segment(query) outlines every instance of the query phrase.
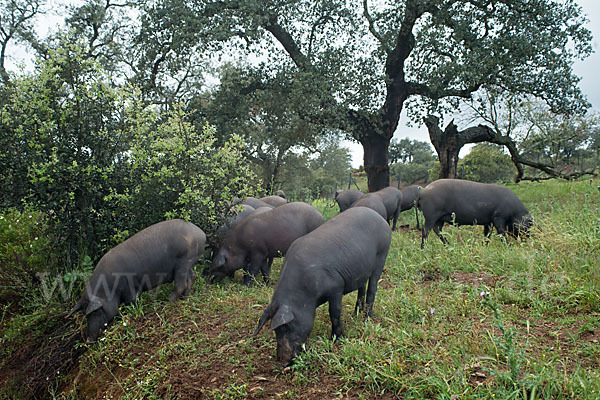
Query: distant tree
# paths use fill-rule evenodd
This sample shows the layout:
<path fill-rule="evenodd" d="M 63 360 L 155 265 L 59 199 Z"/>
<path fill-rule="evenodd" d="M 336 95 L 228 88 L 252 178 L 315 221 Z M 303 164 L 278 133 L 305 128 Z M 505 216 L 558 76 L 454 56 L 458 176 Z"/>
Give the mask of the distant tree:
<path fill-rule="evenodd" d="M 550 169 L 558 177 L 575 177 L 579 174 L 593 173 L 598 164 L 586 162 L 589 158 L 593 158 L 593 143 L 594 131 L 600 129 L 600 116 L 590 113 L 583 115 L 569 115 L 552 113 L 548 107 L 538 102 L 522 102 L 519 110 L 520 114 L 520 131 L 516 131 L 516 135 L 521 158 L 525 159 L 534 160 Z"/>
<path fill-rule="evenodd" d="M 429 143 L 421 141 L 405 138 L 397 142 L 392 141 L 390 145 L 390 159 L 394 161 L 391 167 L 391 171 L 392 177 L 397 179 L 399 183 L 412 184 L 418 182 L 426 182 L 428 179 L 428 171 L 432 168 L 436 158 Z"/>
<path fill-rule="evenodd" d="M 398 141 L 393 140 L 390 142 L 389 157 L 392 164 L 397 162 L 410 163 L 422 157 L 428 158 L 432 153 L 431 145 L 426 142 L 405 138 Z"/>
<path fill-rule="evenodd" d="M 314 182 L 314 177 L 312 171 L 309 166 L 310 156 L 307 152 L 298 153 L 292 152 L 287 155 L 285 164 L 282 165 L 280 174 L 281 188 L 286 194 L 288 201 L 302 201 L 314 198 L 313 190 Z"/>
<path fill-rule="evenodd" d="M 182 102 L 186 102 L 202 91 L 204 83 L 204 74 L 207 68 L 207 59 L 213 55 L 207 52 L 214 50 L 214 46 L 209 49 L 195 33 L 202 28 L 195 26 L 198 22 L 190 8 L 191 3 L 177 0 L 140 2 L 136 1 L 96 0 L 83 0 L 68 7 L 65 30 L 81 41 L 85 41 L 88 49 L 88 57 L 93 58 L 106 70 L 117 84 L 125 82 L 132 86 L 141 88 L 141 94 L 144 102 L 158 106 L 165 111 Z M 58 35 L 65 35 L 61 30 Z M 50 47 L 56 46 L 51 42 Z"/>
<path fill-rule="evenodd" d="M 320 146 L 316 157 L 308 163 L 314 179 L 312 187 L 314 197 L 330 196 L 347 182 L 349 173 L 351 168 L 351 158 L 348 148 L 340 147 L 339 141 L 334 139 L 326 142 Z"/>
<path fill-rule="evenodd" d="M 597 165 L 593 160 L 593 131 L 599 127 L 599 117 L 593 113 L 581 114 L 555 114 L 546 103 L 533 99 L 529 96 L 520 96 L 509 93 L 498 88 L 481 91 L 469 104 L 469 111 L 465 123 L 484 122 L 459 133 L 452 121 L 442 134 L 436 119 L 432 118 L 429 123 L 430 134 L 438 140 L 448 140 L 457 134 L 455 140 L 461 147 L 464 143 L 485 141 L 503 146 L 507 149 L 517 172 L 515 178 L 517 182 L 523 179 L 539 179 L 539 176 L 525 176 L 526 169 L 540 171 L 549 177 L 573 178 L 587 173 L 593 173 Z"/>
<path fill-rule="evenodd" d="M 220 86 L 208 96 L 193 99 L 190 103 L 188 109 L 195 117 L 197 123 L 207 120 L 216 125 L 218 134 L 222 139 L 233 133 L 241 135 L 246 142 L 248 159 L 254 164 L 254 169 L 263 182 L 263 192 L 270 194 L 282 186 L 282 167 L 297 156 L 291 153 L 310 149 L 312 153 L 317 149 L 318 137 L 322 136 L 323 128 L 306 121 L 299 117 L 286 94 L 291 89 L 285 79 L 269 81 L 269 91 L 261 84 L 262 76 L 261 71 L 251 71 L 227 64 L 220 68 Z"/>
<path fill-rule="evenodd" d="M 87 56 L 96 60 L 105 70 L 110 72 L 113 79 L 122 78 L 132 74 L 127 65 L 126 53 L 131 49 L 131 43 L 136 27 L 134 15 L 136 10 L 135 3 L 131 1 L 99 0 L 85 0 L 69 6 L 65 22 L 65 29 L 75 38 L 79 41 L 86 42 Z"/>
<path fill-rule="evenodd" d="M 206 88 L 204 74 L 215 65 L 209 61 L 216 58 L 222 45 L 218 39 L 230 34 L 212 26 L 215 24 L 197 12 L 203 5 L 195 2 L 182 0 L 153 0 L 149 1 L 136 2 L 139 16 L 135 34 L 130 38 L 130 45 L 126 52 L 126 59 L 131 70 L 130 81 L 137 86 L 141 87 L 144 99 L 150 103 L 161 106 L 163 110 L 170 108 L 173 104 L 182 103 L 187 104 L 193 97 L 200 96 Z"/>
<path fill-rule="evenodd" d="M 473 147 L 469 153 L 462 159 L 458 163 L 459 176 L 464 179 L 485 183 L 506 182 L 513 180 L 516 174 L 516 170 L 509 156 L 503 152 L 502 147 L 492 144 L 482 143 Z"/>
<path fill-rule="evenodd" d="M 8 46 L 12 42 L 23 42 L 31 44 L 37 41 L 33 23 L 35 18 L 42 13 L 42 8 L 46 2 L 45 0 L 4 0 L 0 6 L 0 78 L 5 84 L 9 82 L 10 78 L 6 68 L 6 59 Z"/>

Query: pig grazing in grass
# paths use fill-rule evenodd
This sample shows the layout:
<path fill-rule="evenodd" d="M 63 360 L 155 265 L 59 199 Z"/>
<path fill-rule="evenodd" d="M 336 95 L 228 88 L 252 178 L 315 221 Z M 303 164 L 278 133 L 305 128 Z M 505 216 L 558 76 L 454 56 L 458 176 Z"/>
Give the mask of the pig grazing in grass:
<path fill-rule="evenodd" d="M 313 327 L 316 308 L 325 302 L 329 302 L 329 312 L 332 325 L 331 337 L 340 338 L 343 334 L 341 322 L 342 298 L 344 294 L 358 290 L 355 312 L 365 310 L 368 317 L 372 315 L 372 309 L 379 279 L 384 267 L 391 240 L 391 233 L 388 223 L 377 212 L 365 207 L 357 207 L 346 210 L 325 223 L 310 233 L 296 240 L 289 249 L 284 261 L 281 274 L 270 303 L 264 311 L 254 332 L 255 336 L 267 321 L 271 320 L 271 328 L 275 330 L 278 361 L 284 366 L 291 364 L 293 357 L 300 352 Z"/>
<path fill-rule="evenodd" d="M 234 226 L 246 218 L 254 213 L 256 209 L 246 204 L 239 203 L 231 207 L 229 212 L 232 213 L 226 219 L 222 225 L 218 227 L 214 233 L 207 233 L 207 249 L 204 256 L 209 260 L 212 260 L 223 239 L 231 229 Z M 271 210 L 272 208 L 268 207 L 264 207 L 259 210 Z M 204 269 L 204 274 L 208 273 L 208 269 Z"/>
<path fill-rule="evenodd" d="M 402 194 L 402 200 L 400 212 L 406 211 L 412 208 L 416 209 L 415 210 L 415 215 L 417 223 L 417 230 L 420 226 L 418 215 L 418 210 L 416 206 L 420 193 L 424 186 L 418 185 L 410 185 L 400 190 Z"/>
<path fill-rule="evenodd" d="M 454 223 L 460 225 L 484 225 L 484 235 L 490 236 L 492 224 L 496 229 L 498 234 L 503 236 L 507 232 L 514 237 L 527 232 L 533 221 L 527 209 L 511 190 L 504 186 L 453 179 L 440 179 L 430 184 L 421 191 L 418 201 L 418 207 L 423 213 L 425 220 L 423 227 L 421 248 L 424 248 L 424 244 L 432 228 L 442 241 L 447 244 L 446 239 L 440 234 L 444 223 Z"/>
<path fill-rule="evenodd" d="M 359 199 L 364 196 L 363 192 L 356 190 L 339 190 L 335 192 L 335 199 L 339 206 L 341 213 L 349 208 Z"/>
<path fill-rule="evenodd" d="M 244 283 L 248 285 L 252 284 L 255 277 L 261 272 L 267 282 L 269 278 L 272 259 L 280 254 L 285 254 L 292 242 L 298 238 L 307 234 L 323 223 L 323 217 L 320 212 L 310 205 L 300 202 L 292 202 L 275 208 L 270 211 L 256 215 L 252 215 L 232 228 L 223 241 L 213 260 L 209 273 L 212 282 L 217 282 L 228 276 L 232 276 L 236 270 L 243 268 L 248 274 L 244 277 Z"/>
<path fill-rule="evenodd" d="M 368 193 L 359 198 L 356 202 L 352 204 L 352 208 L 359 207 L 364 207 L 369 208 L 375 211 L 385 219 L 387 219 L 387 213 L 385 205 L 381 197 L 375 193 Z"/>
<path fill-rule="evenodd" d="M 128 304 L 134 301 L 139 294 L 165 283 L 174 281 L 175 288 L 170 301 L 187 296 L 196 277 L 192 268 L 201 256 L 206 242 L 206 237 L 203 231 L 192 223 L 177 219 L 155 224 L 139 232 L 110 250 L 100 260 L 96 266 L 83 294 L 71 313 L 82 309 L 87 318 L 87 340 L 89 344 L 96 341 L 100 332 L 116 315 L 121 304 Z"/>

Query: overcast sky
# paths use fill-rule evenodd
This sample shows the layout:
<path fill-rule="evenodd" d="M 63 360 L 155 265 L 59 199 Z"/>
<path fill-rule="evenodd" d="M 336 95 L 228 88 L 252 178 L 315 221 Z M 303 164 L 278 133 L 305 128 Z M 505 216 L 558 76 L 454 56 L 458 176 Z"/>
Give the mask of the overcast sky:
<path fill-rule="evenodd" d="M 600 66 L 600 0 L 576 0 L 587 16 L 589 21 L 587 25 L 593 35 L 593 40 L 592 44 L 594 51 L 592 55 L 583 61 L 575 62 L 574 69 L 575 73 L 582 78 L 580 85 L 583 92 L 587 97 L 594 111 L 600 112 L 600 81 L 598 77 Z M 39 34 L 43 36 L 56 29 L 56 25 L 61 23 L 65 4 L 71 4 L 75 1 L 63 0 L 49 0 L 48 5 L 50 12 L 38 21 L 37 29 Z M 424 126 L 418 127 L 406 127 L 407 116 L 403 113 L 394 139 L 407 138 L 430 142 L 427 130 Z M 357 167 L 363 163 L 363 153 L 361 144 L 346 141 L 345 145 L 351 150 L 353 167 Z M 22 48 L 11 47 L 9 51 L 8 66 L 11 70 L 11 61 L 21 62 L 29 58 Z M 468 152 L 468 148 L 460 154 L 463 156 Z"/>

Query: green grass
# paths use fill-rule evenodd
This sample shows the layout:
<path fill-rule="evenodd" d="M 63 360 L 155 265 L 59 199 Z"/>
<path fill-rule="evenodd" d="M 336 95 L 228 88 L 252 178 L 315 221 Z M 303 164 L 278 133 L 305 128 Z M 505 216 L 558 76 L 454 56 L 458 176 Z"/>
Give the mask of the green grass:
<path fill-rule="evenodd" d="M 361 316 L 352 316 L 356 293 L 345 296 L 342 316 L 346 337 L 334 344 L 329 339 L 330 324 L 326 306 L 318 309 L 313 330 L 302 353 L 291 369 L 282 371 L 275 366 L 275 333 L 265 328 L 256 338 L 251 334 L 274 289 L 260 285 L 249 289 L 229 279 L 219 285 L 208 285 L 199 278 L 189 299 L 168 304 L 171 285 L 160 287 L 156 298 L 146 292 L 136 304 L 124 308 L 99 342 L 91 346 L 79 344 L 82 353 L 75 366 L 54 378 L 48 388 L 58 398 L 178 398 L 199 397 L 221 399 L 262 398 L 330 398 L 347 395 L 360 398 L 399 396 L 408 399 L 539 399 L 596 399 L 600 390 L 600 191 L 588 180 L 575 182 L 553 181 L 509 185 L 534 216 L 538 226 L 527 241 L 503 241 L 494 236 L 488 244 L 483 239 L 482 227 L 443 227 L 450 244 L 446 247 L 432 234 L 422 251 L 419 232 L 413 229 L 395 232 L 374 305 L 374 318 L 365 322 Z M 13 316 L 1 333 L 7 361 L 19 353 L 11 344 L 26 345 L 27 332 L 34 329 L 36 337 L 44 333 L 33 317 Z M 3 373 L 9 366 L 0 364 L 0 399 L 19 391 L 25 397 L 27 387 L 11 385 Z M 314 204 L 329 219 L 338 212 L 332 203 L 320 200 Z M 414 210 L 401 214 L 401 224 L 415 226 Z M 274 263 L 273 280 L 277 277 L 282 260 Z M 86 324 L 80 315 L 75 320 L 77 330 Z"/>

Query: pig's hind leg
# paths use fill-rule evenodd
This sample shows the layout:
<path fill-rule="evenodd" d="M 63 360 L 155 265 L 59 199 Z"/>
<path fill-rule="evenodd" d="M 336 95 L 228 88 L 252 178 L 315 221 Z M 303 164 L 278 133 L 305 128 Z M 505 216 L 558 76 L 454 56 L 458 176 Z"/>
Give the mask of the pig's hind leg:
<path fill-rule="evenodd" d="M 368 287 L 366 297 L 366 309 L 367 313 L 366 317 L 371 319 L 372 313 L 373 305 L 378 285 L 378 282 L 384 267 L 386 260 L 388 250 L 377 255 L 375 268 L 372 274 L 369 279 L 368 283 Z"/>
<path fill-rule="evenodd" d="M 365 281 L 364 283 L 359 285 L 358 289 L 357 300 L 355 307 L 354 314 L 356 315 L 360 313 L 360 312 L 364 312 L 365 308 L 366 285 L 367 284 Z"/>
<path fill-rule="evenodd" d="M 343 332 L 341 322 L 342 300 L 343 294 L 343 290 L 335 290 L 333 294 L 329 298 L 329 310 L 330 318 L 332 325 L 331 338 L 335 340 L 339 339 L 343 336 Z"/>
<path fill-rule="evenodd" d="M 169 299 L 172 303 L 173 302 L 178 299 L 184 298 L 188 296 L 192 285 L 195 279 L 195 275 L 192 270 L 192 266 L 189 262 L 185 262 L 184 265 L 180 265 L 175 268 L 174 279 L 174 291 Z"/>

